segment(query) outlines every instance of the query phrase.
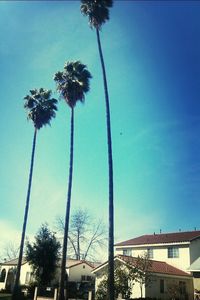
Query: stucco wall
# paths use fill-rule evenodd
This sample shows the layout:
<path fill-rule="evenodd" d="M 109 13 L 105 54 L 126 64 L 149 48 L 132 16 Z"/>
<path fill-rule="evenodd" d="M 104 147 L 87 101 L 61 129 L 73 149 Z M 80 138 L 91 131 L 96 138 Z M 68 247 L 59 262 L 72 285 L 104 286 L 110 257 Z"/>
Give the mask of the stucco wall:
<path fill-rule="evenodd" d="M 0 290 L 3 289 L 5 289 L 5 284 L 7 279 L 8 271 L 10 267 L 11 266 L 1 266 L 1 270 L 0 270 L 1 272 L 4 268 L 6 270 L 6 274 L 4 282 L 0 282 Z"/>
<path fill-rule="evenodd" d="M 190 247 L 190 264 L 192 264 L 200 255 L 200 239 L 196 239 L 192 241 L 191 240 Z"/>
<path fill-rule="evenodd" d="M 74 281 L 79 282 L 83 281 L 81 280 L 82 276 L 90 276 L 94 278 L 94 274 L 91 273 L 92 269 L 93 271 L 92 267 L 88 266 L 87 264 L 83 263 L 84 264 L 80 264 L 71 268 L 69 268 L 69 281 Z"/>
<path fill-rule="evenodd" d="M 142 293 L 143 297 L 147 297 L 158 298 L 162 300 L 168 300 L 170 299 L 170 295 L 168 289 L 168 287 L 172 285 L 176 285 L 179 289 L 179 282 L 181 281 L 186 283 L 186 289 L 188 296 L 188 300 L 193 300 L 193 280 L 191 276 L 191 278 L 174 276 L 159 274 L 153 274 L 151 283 L 147 288 L 143 285 L 142 289 Z M 135 282 L 133 286 L 132 291 L 131 298 L 140 298 L 141 296 L 141 292 L 139 283 Z M 104 279 L 105 274 L 104 276 L 105 267 L 97 272 L 96 273 L 95 290 L 97 291 L 98 286 L 102 279 Z M 160 293 L 160 279 L 164 279 L 164 293 Z M 181 298 L 179 299 L 183 299 L 185 298 Z"/>
<path fill-rule="evenodd" d="M 152 284 L 150 286 L 146 287 L 146 297 L 156 297 L 163 300 L 167 300 L 171 298 L 172 296 L 169 291 L 169 287 L 176 286 L 177 288 L 177 296 L 180 300 L 181 299 L 185 299 L 183 295 L 182 294 L 182 298 L 181 297 L 178 291 L 179 289 L 179 282 L 181 281 L 186 283 L 186 291 L 188 296 L 188 300 L 193 300 L 193 282 L 192 278 L 190 279 L 189 279 L 182 277 L 173 277 L 167 276 L 157 275 L 155 276 L 154 276 Z M 164 293 L 161 293 L 160 290 L 160 281 L 161 279 L 164 280 Z"/>
<path fill-rule="evenodd" d="M 27 263 L 26 263 L 21 266 L 20 280 L 20 284 L 24 285 L 25 283 L 26 278 L 26 274 L 27 272 L 31 272 L 31 268 L 29 264 Z M 4 282 L 0 282 L 0 290 L 3 289 L 5 289 L 6 285 L 7 278 L 8 274 L 8 271 L 13 268 L 16 268 L 16 266 L 14 266 L 2 265 L 1 268 L 1 272 L 4 268 L 6 271 L 6 276 Z"/>
<path fill-rule="evenodd" d="M 168 247 L 174 246 L 172 245 L 168 245 L 166 246 L 152 246 L 153 250 L 153 260 L 164 261 L 178 268 L 188 272 L 187 269 L 190 265 L 190 252 L 189 245 L 182 245 L 178 247 L 179 249 L 179 258 L 168 258 Z M 130 249 L 132 253 L 132 256 L 137 257 L 138 255 L 142 255 L 148 250 L 146 249 L 151 247 L 127 247 L 122 248 L 116 247 L 115 252 L 115 254 L 123 254 L 123 250 L 126 249 Z"/>

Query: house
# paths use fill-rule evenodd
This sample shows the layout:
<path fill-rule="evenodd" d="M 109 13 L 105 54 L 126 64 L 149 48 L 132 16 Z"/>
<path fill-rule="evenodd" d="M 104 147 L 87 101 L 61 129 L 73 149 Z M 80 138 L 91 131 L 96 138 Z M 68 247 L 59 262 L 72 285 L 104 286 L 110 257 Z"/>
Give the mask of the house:
<path fill-rule="evenodd" d="M 16 271 L 18 260 L 19 259 L 11 259 L 13 260 L 2 262 L 4 263 L 0 263 L 0 290 L 5 289 L 9 291 L 11 291 L 13 288 L 14 283 L 14 279 Z M 23 285 L 25 285 L 29 284 L 32 276 L 31 275 L 32 271 L 30 266 L 25 259 L 24 257 L 22 260 L 20 279 L 20 283 Z"/>
<path fill-rule="evenodd" d="M 93 280 L 95 275 L 90 272 L 96 267 L 96 264 L 86 261 L 82 260 L 68 259 L 66 266 L 66 271 L 68 275 L 68 280 L 75 282 L 89 282 Z M 15 259 L 1 263 L 0 264 L 0 290 L 5 289 L 12 290 L 14 283 L 14 279 L 17 266 L 18 259 Z M 23 257 L 22 261 L 20 279 L 20 285 L 29 285 L 31 281 L 33 281 L 32 269 L 28 262 Z M 57 283 L 59 279 L 59 274 L 60 270 L 58 266 L 53 282 Z"/>
<path fill-rule="evenodd" d="M 83 260 L 69 259 L 68 258 L 67 263 L 66 269 L 68 276 L 68 280 L 71 282 L 89 282 L 93 280 L 94 280 L 94 274 L 92 274 L 92 270 L 97 266 L 97 264 Z"/>
<path fill-rule="evenodd" d="M 148 254 L 149 259 L 154 260 L 163 261 L 185 272 L 193 274 L 194 282 L 194 289 L 200 289 L 200 248 L 200 231 L 191 231 L 187 232 L 164 233 L 148 235 L 144 235 L 128 240 L 115 244 L 115 253 L 138 257 L 136 256 L 141 255 L 145 252 Z M 197 262 L 199 263 L 197 268 Z"/>
<path fill-rule="evenodd" d="M 151 260 L 151 264 L 149 268 L 149 273 L 151 277 L 150 285 L 145 286 L 144 284 L 140 286 L 140 283 L 135 281 L 132 287 L 131 292 L 131 298 L 141 298 L 141 288 L 142 290 L 142 296 L 145 297 L 157 298 L 163 300 L 170 299 L 176 295 L 176 298 L 192 300 L 193 299 L 193 283 L 191 275 L 175 267 L 170 265 L 167 262 Z M 128 263 L 128 265 L 133 267 L 137 265 L 137 258 L 129 256 L 119 255 L 114 257 L 115 263 L 121 264 L 122 267 L 126 267 Z M 107 262 L 95 268 L 92 272 L 96 275 L 96 279 L 95 288 L 97 290 L 99 284 L 104 277 L 108 262 Z"/>
<path fill-rule="evenodd" d="M 190 266 L 188 270 L 189 271 L 192 273 L 194 282 L 194 286 L 196 295 L 198 295 L 200 299 L 200 257 L 196 259 Z"/>

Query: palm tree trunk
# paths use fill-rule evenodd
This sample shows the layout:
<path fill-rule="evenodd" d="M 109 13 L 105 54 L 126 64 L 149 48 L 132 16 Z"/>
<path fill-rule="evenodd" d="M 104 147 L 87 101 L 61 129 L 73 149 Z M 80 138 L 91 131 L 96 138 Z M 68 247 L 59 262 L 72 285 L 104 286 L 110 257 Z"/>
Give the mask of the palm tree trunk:
<path fill-rule="evenodd" d="M 141 297 L 142 299 L 143 296 L 143 289 L 142 291 L 143 286 L 144 285 L 140 284 Z"/>
<path fill-rule="evenodd" d="M 104 88 L 105 96 L 106 110 L 107 132 L 108 155 L 109 179 L 109 238 L 108 259 L 108 299 L 110 300 L 114 300 L 114 211 L 113 190 L 113 170 L 112 149 L 111 129 L 110 118 L 110 114 L 109 99 L 107 83 L 105 67 L 102 50 L 101 45 L 100 37 L 98 28 L 97 30 L 96 28 L 97 39 L 100 58 L 102 68 L 103 76 Z"/>
<path fill-rule="evenodd" d="M 74 133 L 74 108 L 71 108 L 71 128 L 70 147 L 70 156 L 69 175 L 68 187 L 67 202 L 66 208 L 65 223 L 64 233 L 63 244 L 62 254 L 61 269 L 60 281 L 59 290 L 59 300 L 65 300 L 64 290 L 65 288 L 66 271 L 67 250 L 68 239 L 69 223 L 70 212 L 71 198 L 72 183 L 73 167 L 73 153 Z"/>
<path fill-rule="evenodd" d="M 33 170 L 34 162 L 35 150 L 37 133 L 37 129 L 35 128 L 33 140 L 32 149 L 31 162 L 29 176 L 28 188 L 27 192 L 26 203 L 25 209 L 23 226 L 22 231 L 20 247 L 16 275 L 14 287 L 12 296 L 12 300 L 14 300 L 18 299 L 19 287 L 20 274 L 22 261 L 23 254 L 24 244 L 26 229 L 27 222 L 28 216 L 29 206 L 31 190 L 32 180 Z"/>
<path fill-rule="evenodd" d="M 77 259 L 80 260 L 80 236 L 79 231 L 78 229 L 77 240 L 77 250 L 78 256 L 77 254 Z"/>

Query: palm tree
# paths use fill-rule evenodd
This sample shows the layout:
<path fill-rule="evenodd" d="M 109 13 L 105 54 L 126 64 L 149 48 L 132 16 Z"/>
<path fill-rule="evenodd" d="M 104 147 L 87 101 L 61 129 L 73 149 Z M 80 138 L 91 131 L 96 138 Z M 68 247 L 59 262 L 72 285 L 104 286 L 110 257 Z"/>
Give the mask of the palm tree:
<path fill-rule="evenodd" d="M 105 97 L 106 112 L 107 132 L 108 156 L 109 181 L 109 237 L 108 260 L 108 292 L 109 300 L 114 300 L 114 216 L 113 183 L 113 170 L 112 147 L 111 129 L 110 114 L 110 110 L 108 89 L 107 82 L 105 66 L 101 44 L 100 35 L 100 30 L 102 26 L 105 22 L 109 20 L 109 8 L 111 8 L 113 4 L 113 0 L 81 0 L 81 11 L 83 15 L 88 16 L 90 26 L 96 30 L 97 41 L 101 64 L 102 68 Z"/>
<path fill-rule="evenodd" d="M 70 211 L 71 201 L 72 179 L 73 171 L 73 158 L 74 136 L 74 107 L 78 101 L 84 102 L 85 97 L 85 93 L 89 92 L 89 81 L 92 77 L 90 73 L 86 68 L 86 66 L 79 61 L 69 62 L 66 63 L 62 72 L 57 72 L 54 77 L 55 83 L 56 81 L 58 91 L 60 92 L 61 98 L 63 98 L 69 106 L 71 110 L 71 124 L 70 147 L 70 152 L 69 173 L 68 188 L 66 210 L 65 219 L 64 234 L 62 251 L 61 270 L 60 280 L 59 287 L 59 300 L 64 300 L 65 298 L 64 292 L 65 286 L 65 273 L 67 253 L 68 236 L 69 224 Z"/>
<path fill-rule="evenodd" d="M 38 130 L 42 128 L 45 125 L 50 124 L 51 119 L 55 117 L 57 109 L 57 100 L 51 97 L 51 90 L 46 90 L 42 88 L 38 89 L 30 90 L 30 95 L 24 97 L 25 102 L 24 107 L 27 110 L 28 114 L 27 118 L 33 121 L 34 129 L 34 134 L 33 138 L 32 151 L 30 169 L 28 186 L 24 216 L 23 226 L 22 231 L 19 255 L 17 268 L 15 282 L 12 296 L 12 300 L 18 299 L 19 283 L 21 267 L 25 235 L 26 231 L 26 227 L 28 216 L 31 189 L 33 170 L 35 152 L 36 140 Z"/>

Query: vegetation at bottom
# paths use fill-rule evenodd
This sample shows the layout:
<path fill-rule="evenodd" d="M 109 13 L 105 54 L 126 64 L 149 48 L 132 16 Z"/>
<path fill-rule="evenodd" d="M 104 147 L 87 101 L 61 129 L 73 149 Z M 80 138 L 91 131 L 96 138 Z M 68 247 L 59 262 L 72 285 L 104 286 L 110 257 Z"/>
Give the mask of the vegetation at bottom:
<path fill-rule="evenodd" d="M 59 257 L 60 243 L 56 239 L 54 233 L 50 231 L 47 224 L 43 224 L 36 235 L 34 243 L 32 244 L 28 242 L 26 250 L 26 258 L 30 265 L 32 266 L 34 278 L 37 285 L 45 286 L 51 283 L 52 279 L 54 278 L 58 262 Z"/>

